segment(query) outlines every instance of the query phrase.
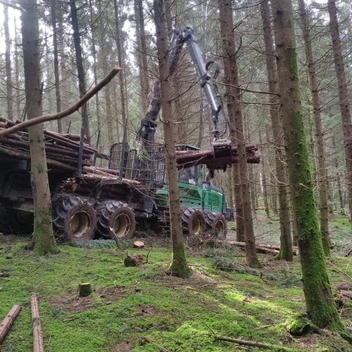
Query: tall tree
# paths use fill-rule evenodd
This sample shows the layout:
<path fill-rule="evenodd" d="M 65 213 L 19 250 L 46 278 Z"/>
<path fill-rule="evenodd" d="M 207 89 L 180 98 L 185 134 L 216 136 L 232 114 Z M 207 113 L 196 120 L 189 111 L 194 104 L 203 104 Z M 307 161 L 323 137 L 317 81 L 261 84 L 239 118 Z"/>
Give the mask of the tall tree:
<path fill-rule="evenodd" d="M 28 128 L 29 136 L 29 143 L 31 159 L 31 181 L 34 203 L 34 221 L 33 240 L 32 244 L 35 250 L 42 254 L 53 253 L 58 252 L 54 237 L 52 225 L 51 196 L 49 187 L 45 148 L 45 144 L 43 128 L 43 124 L 39 124 Z M 21 3 L 23 9 L 21 18 L 22 22 L 22 34 L 23 56 L 25 79 L 26 109 L 26 114 L 29 119 L 42 115 L 40 74 L 39 51 L 38 13 L 36 0 L 27 0 Z"/>
<path fill-rule="evenodd" d="M 334 57 L 335 70 L 337 79 L 338 87 L 339 101 L 341 114 L 345 155 L 346 164 L 348 196 L 348 201 L 350 213 L 350 220 L 352 217 L 352 142 L 352 128 L 350 110 L 349 98 L 346 79 L 343 56 L 340 39 L 339 28 L 337 14 L 336 4 L 335 0 L 328 0 L 328 9 L 330 20 L 330 32 L 332 40 L 332 45 Z"/>
<path fill-rule="evenodd" d="M 137 49 L 137 55 L 139 67 L 139 73 L 141 92 L 141 99 L 142 111 L 146 113 L 149 104 L 148 100 L 149 88 L 148 69 L 147 54 L 147 49 L 146 36 L 143 5 L 143 0 L 134 0 L 135 13 L 136 19 L 136 27 Z"/>
<path fill-rule="evenodd" d="M 280 95 L 280 112 L 283 123 L 287 148 L 288 169 L 290 186 L 293 193 L 292 200 L 295 214 L 297 230 L 297 236 L 301 262 L 303 285 L 307 312 L 310 319 L 319 327 L 328 327 L 334 330 L 342 330 L 342 325 L 333 298 L 325 261 L 325 257 L 322 245 L 317 212 L 314 196 L 307 144 L 301 108 L 298 69 L 292 5 L 291 0 L 271 0 L 274 19 L 274 31 L 277 54 L 278 82 Z"/>
<path fill-rule="evenodd" d="M 263 27 L 264 40 L 266 55 L 266 63 L 268 78 L 268 86 L 270 94 L 270 105 L 271 103 L 270 116 L 273 134 L 275 153 L 275 164 L 277 183 L 279 198 L 280 237 L 280 251 L 277 257 L 279 259 L 284 259 L 289 261 L 293 261 L 292 238 L 290 224 L 290 217 L 289 204 L 286 175 L 284 161 L 286 156 L 284 150 L 285 143 L 283 135 L 282 122 L 279 115 L 278 106 L 279 102 L 278 95 L 277 72 L 275 58 L 275 50 L 273 40 L 272 30 L 268 0 L 263 0 L 260 4 Z"/>
<path fill-rule="evenodd" d="M 12 87 L 13 85 L 12 74 L 11 51 L 11 43 L 9 31 L 8 5 L 4 5 L 4 29 L 6 49 L 5 55 L 6 75 L 7 100 L 7 117 L 8 119 L 13 120 L 13 91 Z"/>
<path fill-rule="evenodd" d="M 173 93 L 169 75 L 168 58 L 168 39 L 166 27 L 165 8 L 165 4 L 164 0 L 154 0 L 154 11 L 156 30 L 160 82 L 161 96 L 161 104 L 164 126 L 164 134 L 167 176 L 168 194 L 170 213 L 171 236 L 172 244 L 172 261 L 170 267 L 170 273 L 175 276 L 179 276 L 185 278 L 191 276 L 191 271 L 187 264 L 187 262 L 183 240 L 183 236 L 181 218 L 181 209 L 179 199 L 177 176 L 177 167 L 175 153 L 174 123 L 173 119 L 172 108 Z"/>
<path fill-rule="evenodd" d="M 222 48 L 224 63 L 225 74 L 227 78 L 228 103 L 231 133 L 231 139 L 232 143 L 237 145 L 239 158 L 238 168 L 234 170 L 240 170 L 240 177 L 244 224 L 246 248 L 246 258 L 249 266 L 254 267 L 261 267 L 256 253 L 254 231 L 248 178 L 244 131 L 240 98 L 241 94 L 239 84 L 234 35 L 234 24 L 232 14 L 232 9 L 231 0 L 218 0 L 219 8 L 222 43 Z"/>
<path fill-rule="evenodd" d="M 59 69 L 58 41 L 57 36 L 57 29 L 56 20 L 57 16 L 56 5 L 56 0 L 51 0 L 51 21 L 53 33 L 53 43 L 54 65 L 55 88 L 56 106 L 56 111 L 59 112 L 62 110 L 61 105 L 60 78 Z M 59 134 L 64 132 L 63 128 L 63 124 L 61 119 L 60 118 L 57 122 L 58 126 L 58 130 Z"/>
<path fill-rule="evenodd" d="M 306 59 L 308 67 L 312 96 L 313 111 L 314 117 L 318 164 L 318 181 L 320 201 L 319 203 L 320 207 L 320 227 L 324 251 L 328 257 L 330 254 L 329 227 L 328 214 L 328 200 L 327 173 L 325 163 L 325 156 L 323 140 L 324 134 L 321 118 L 321 107 L 319 93 L 319 89 L 316 74 L 315 63 L 313 57 L 312 45 L 310 37 L 309 25 L 306 8 L 304 0 L 299 0 L 299 9 L 305 47 Z"/>
<path fill-rule="evenodd" d="M 114 0 L 114 7 L 115 21 L 116 29 L 115 36 L 117 50 L 118 64 L 120 67 L 124 67 L 124 60 L 123 47 L 122 43 L 123 41 L 121 37 L 123 33 L 121 29 L 122 25 L 121 24 L 121 20 L 119 16 L 120 11 L 118 5 L 117 0 Z M 127 120 L 127 109 L 125 95 L 125 89 L 126 91 L 125 82 L 125 76 L 123 72 L 120 73 L 123 73 L 119 75 L 119 82 L 121 102 L 121 110 L 123 125 L 127 126 L 126 122 Z"/>
<path fill-rule="evenodd" d="M 75 49 L 77 70 L 78 77 L 79 89 L 80 97 L 84 96 L 86 92 L 86 80 L 83 63 L 81 40 L 79 28 L 77 9 L 76 4 L 76 0 L 70 0 L 71 19 L 72 23 L 74 44 Z M 85 103 L 82 108 L 82 127 L 89 143 L 90 141 L 90 132 L 89 125 L 87 104 Z"/>

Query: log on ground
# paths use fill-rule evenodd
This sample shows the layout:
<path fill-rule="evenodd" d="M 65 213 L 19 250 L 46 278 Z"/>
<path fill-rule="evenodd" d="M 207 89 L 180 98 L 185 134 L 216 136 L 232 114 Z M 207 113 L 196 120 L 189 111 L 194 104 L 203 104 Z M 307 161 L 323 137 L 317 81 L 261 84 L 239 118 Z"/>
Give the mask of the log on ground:
<path fill-rule="evenodd" d="M 31 313 L 32 317 L 32 321 L 33 343 L 33 351 L 36 352 L 44 352 L 42 331 L 42 327 L 40 318 L 39 313 L 37 297 L 34 293 L 30 297 Z"/>
<path fill-rule="evenodd" d="M 21 309 L 21 306 L 19 305 L 14 305 L 6 316 L 3 320 L 0 325 L 0 343 L 2 342 L 11 326 L 14 321 L 18 315 Z"/>

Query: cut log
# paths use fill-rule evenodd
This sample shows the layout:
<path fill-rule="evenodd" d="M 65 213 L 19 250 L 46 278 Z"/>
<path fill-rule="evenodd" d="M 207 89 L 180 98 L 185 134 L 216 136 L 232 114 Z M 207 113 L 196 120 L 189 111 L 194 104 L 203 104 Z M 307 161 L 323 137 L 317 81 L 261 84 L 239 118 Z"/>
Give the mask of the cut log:
<path fill-rule="evenodd" d="M 19 305 L 14 305 L 6 316 L 3 320 L 0 325 L 0 343 L 1 343 L 6 335 L 12 324 L 18 315 L 21 309 L 21 306 Z"/>
<path fill-rule="evenodd" d="M 124 263 L 125 267 L 129 267 L 140 266 L 143 264 L 143 260 L 141 256 L 138 254 L 130 254 L 124 259 Z"/>
<path fill-rule="evenodd" d="M 212 170 L 219 169 L 225 169 L 229 166 L 235 163 L 238 163 L 238 156 L 237 147 L 232 147 L 230 153 L 226 150 L 218 152 L 216 158 L 214 155 L 214 151 L 210 150 L 205 151 L 199 150 L 176 150 L 176 157 L 177 165 L 178 169 L 185 168 L 201 164 L 205 164 L 208 168 Z M 254 145 L 246 145 L 246 157 L 247 163 L 260 163 L 260 155 L 258 151 L 258 147 Z"/>
<path fill-rule="evenodd" d="M 269 245 L 263 244 L 256 244 L 256 251 L 260 253 L 269 254 L 278 254 L 280 249 L 280 246 Z M 212 244 L 210 245 L 219 244 L 229 244 L 233 246 L 245 249 L 246 245 L 246 242 L 228 241 L 212 239 L 210 240 L 205 241 L 202 243 Z M 296 255 L 298 254 L 298 249 L 297 247 L 293 247 L 293 254 Z"/>
<path fill-rule="evenodd" d="M 81 297 L 85 297 L 89 296 L 92 292 L 91 284 L 89 283 L 82 283 L 80 284 L 79 285 L 79 296 Z"/>
<path fill-rule="evenodd" d="M 36 294 L 32 294 L 30 297 L 31 312 L 32 318 L 33 343 L 33 352 L 44 352 L 43 341 L 41 322 L 39 314 L 38 303 Z"/>
<path fill-rule="evenodd" d="M 144 248 L 144 242 L 140 241 L 135 241 L 134 243 L 134 247 L 137 248 Z"/>

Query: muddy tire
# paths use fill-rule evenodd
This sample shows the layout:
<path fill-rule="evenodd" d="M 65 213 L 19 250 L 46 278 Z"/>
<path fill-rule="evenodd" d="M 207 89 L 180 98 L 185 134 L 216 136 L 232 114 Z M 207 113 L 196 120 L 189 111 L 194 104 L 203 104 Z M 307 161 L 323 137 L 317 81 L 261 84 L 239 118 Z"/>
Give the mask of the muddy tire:
<path fill-rule="evenodd" d="M 28 235 L 32 234 L 33 230 L 33 213 L 27 212 L 20 210 L 14 209 L 2 208 L 0 211 L 0 232 L 7 234 L 13 234 Z"/>
<path fill-rule="evenodd" d="M 12 219 L 12 224 L 16 231 L 16 233 L 27 235 L 29 235 L 33 233 L 33 229 L 34 217 L 33 213 L 15 209 L 13 210 Z"/>
<path fill-rule="evenodd" d="M 134 233 L 136 224 L 135 216 L 133 210 L 126 204 L 122 202 L 111 200 L 99 204 L 96 208 L 97 210 L 98 221 L 97 226 L 97 237 L 109 238 L 116 239 L 128 239 L 132 237 Z"/>
<path fill-rule="evenodd" d="M 12 225 L 11 219 L 12 217 L 11 210 L 10 210 L 6 208 L 0 208 L 0 232 L 2 232 L 6 234 L 12 234 L 16 233 L 16 232 Z"/>
<path fill-rule="evenodd" d="M 198 236 L 203 234 L 205 230 L 206 226 L 205 218 L 203 213 L 201 210 L 193 208 L 187 208 L 182 211 L 182 222 L 183 234 L 186 236 Z"/>
<path fill-rule="evenodd" d="M 97 219 L 95 210 L 91 204 L 89 204 L 87 200 L 74 196 L 64 196 L 53 203 L 53 224 L 55 236 L 58 240 L 73 242 L 80 242 L 93 239 L 96 229 Z"/>
<path fill-rule="evenodd" d="M 206 214 L 205 212 L 206 226 L 206 230 L 210 232 L 211 234 L 217 238 L 222 239 L 226 239 L 227 233 L 227 222 L 225 217 L 223 214 L 214 212 L 207 212 Z"/>

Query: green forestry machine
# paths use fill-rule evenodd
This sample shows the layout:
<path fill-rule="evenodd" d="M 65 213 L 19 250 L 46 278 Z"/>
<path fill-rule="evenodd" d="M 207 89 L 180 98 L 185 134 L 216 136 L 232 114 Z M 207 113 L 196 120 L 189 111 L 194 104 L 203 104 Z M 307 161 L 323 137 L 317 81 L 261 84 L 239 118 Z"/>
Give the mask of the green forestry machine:
<path fill-rule="evenodd" d="M 45 138 L 49 184 L 52 200 L 53 227 L 57 239 L 66 242 L 77 242 L 95 238 L 127 239 L 132 237 L 138 224 L 146 223 L 167 229 L 169 225 L 168 192 L 165 176 L 165 163 L 164 146 L 156 143 L 154 139 L 160 105 L 160 89 L 157 83 L 154 89 L 154 96 L 146 115 L 142 118 L 138 137 L 141 147 L 138 151 L 130 147 L 124 136 L 123 141 L 113 145 L 108 156 L 83 143 L 83 136 L 56 133 L 51 131 L 45 131 Z M 227 220 L 234 220 L 233 210 L 227 208 L 223 190 L 212 185 L 208 176 L 204 181 L 202 169 L 206 164 L 211 177 L 215 169 L 222 169 L 238 161 L 237 149 L 231 146 L 228 140 L 221 139 L 225 132 L 218 129 L 218 115 L 221 109 L 216 104 L 209 86 L 209 75 L 203 61 L 191 26 L 177 32 L 177 38 L 170 64 L 170 73 L 175 68 L 182 45 L 186 43 L 199 76 L 203 89 L 211 107 L 214 130 L 214 143 L 211 151 L 202 151 L 188 145 L 178 145 L 176 155 L 178 167 L 179 187 L 183 227 L 185 235 L 197 235 L 207 230 L 212 231 L 222 237 L 226 237 L 227 227 Z M 31 164 L 27 130 L 22 131 L 0 138 L 0 232 L 7 233 L 31 234 L 33 229 L 33 217 L 34 207 L 30 176 Z M 255 163 L 260 162 L 254 146 L 247 146 L 247 161 Z M 0 118 L 0 131 L 19 123 Z M 108 167 L 104 168 L 95 166 L 96 156 L 108 160 Z"/>

